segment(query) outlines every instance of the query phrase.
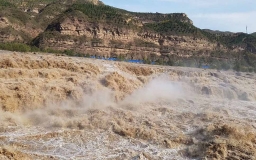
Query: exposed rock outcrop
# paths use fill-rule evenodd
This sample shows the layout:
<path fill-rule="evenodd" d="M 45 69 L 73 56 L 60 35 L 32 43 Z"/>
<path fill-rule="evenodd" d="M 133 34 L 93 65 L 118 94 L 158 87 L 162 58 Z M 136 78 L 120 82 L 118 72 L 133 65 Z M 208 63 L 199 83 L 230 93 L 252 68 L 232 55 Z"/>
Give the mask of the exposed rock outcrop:
<path fill-rule="evenodd" d="M 233 65 L 225 68 L 233 68 L 235 63 L 241 60 L 241 54 L 256 52 L 256 37 L 242 33 L 225 33 L 214 31 L 202 30 L 194 26 L 192 22 L 185 13 L 174 13 L 170 14 L 152 13 L 141 13 L 131 12 L 105 5 L 101 1 L 95 0 L 87 0 L 83 1 L 77 0 L 71 0 L 44 2 L 32 2 L 25 0 L 20 3 L 11 1 L 11 9 L 5 8 L 3 13 L 7 12 L 9 14 L 2 14 L 0 20 L 1 42 L 15 42 L 31 44 L 36 46 L 44 50 L 72 51 L 72 55 L 104 57 L 114 57 L 122 60 L 127 59 L 138 59 L 148 63 L 157 62 L 157 64 L 178 65 L 200 67 L 204 64 L 211 64 L 215 68 L 219 68 L 224 63 L 228 63 Z M 254 57 L 243 60 L 251 66 L 246 66 L 248 70 L 254 70 L 253 62 L 247 62 Z"/>
<path fill-rule="evenodd" d="M 191 36 L 165 35 L 158 33 L 146 31 L 147 32 L 141 32 L 136 30 L 132 30 L 128 28 L 124 28 L 111 25 L 106 25 L 94 23 L 90 22 L 86 20 L 82 20 L 76 17 L 69 17 L 60 22 L 55 24 L 54 28 L 60 35 L 55 37 L 47 38 L 42 38 L 42 41 L 38 44 L 40 48 L 41 47 L 46 47 L 53 48 L 59 50 L 70 49 L 74 49 L 75 51 L 80 53 L 107 57 L 118 55 L 124 55 L 128 59 L 132 57 L 134 59 L 141 59 L 150 57 L 153 53 L 153 55 L 161 56 L 176 55 L 184 57 L 190 57 L 195 53 L 202 52 L 202 56 L 209 56 L 210 52 L 216 49 L 217 47 L 223 51 L 227 51 L 227 48 L 223 46 L 216 43 L 210 42 L 206 39 L 202 38 L 195 38 Z M 67 37 L 61 39 L 58 37 L 63 37 L 65 36 Z"/>

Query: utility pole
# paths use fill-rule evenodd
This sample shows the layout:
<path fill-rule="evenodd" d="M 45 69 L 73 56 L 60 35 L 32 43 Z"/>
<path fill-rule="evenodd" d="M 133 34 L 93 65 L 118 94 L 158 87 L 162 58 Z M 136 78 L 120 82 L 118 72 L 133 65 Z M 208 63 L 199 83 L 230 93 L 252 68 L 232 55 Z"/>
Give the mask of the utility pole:
<path fill-rule="evenodd" d="M 248 34 L 248 27 L 246 25 L 246 34 Z"/>

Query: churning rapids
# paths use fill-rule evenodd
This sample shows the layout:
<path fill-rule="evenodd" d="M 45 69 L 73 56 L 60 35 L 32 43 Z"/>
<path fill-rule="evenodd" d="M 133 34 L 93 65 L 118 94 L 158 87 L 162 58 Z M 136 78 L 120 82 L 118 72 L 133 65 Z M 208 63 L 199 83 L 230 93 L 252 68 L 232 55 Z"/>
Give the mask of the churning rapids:
<path fill-rule="evenodd" d="M 237 159 L 256 160 L 256 73 L 239 73 L 231 71 L 204 70 L 202 69 L 158 66 L 154 66 L 80 58 L 68 57 L 45 54 L 13 53 L 2 50 L 0 62 L 0 160 L 15 159 L 19 160 L 40 159 L 129 159 L 135 160 L 144 159 L 175 159 L 179 160 L 186 159 Z"/>

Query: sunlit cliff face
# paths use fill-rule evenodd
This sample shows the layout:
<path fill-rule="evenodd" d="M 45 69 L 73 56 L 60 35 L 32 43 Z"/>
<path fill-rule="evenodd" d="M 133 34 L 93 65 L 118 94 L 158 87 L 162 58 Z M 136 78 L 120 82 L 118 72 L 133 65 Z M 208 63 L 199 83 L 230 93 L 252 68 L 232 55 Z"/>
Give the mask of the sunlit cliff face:
<path fill-rule="evenodd" d="M 119 159 L 167 159 L 171 157 L 178 159 L 201 159 L 205 158 L 212 159 L 255 159 L 256 149 L 256 75 L 249 73 L 238 73 L 231 71 L 222 71 L 187 68 L 142 65 L 120 62 L 114 62 L 81 58 L 74 58 L 50 55 L 11 53 L 1 53 L 0 66 L 0 104 L 1 108 L 0 115 L 0 159 L 36 159 Z"/>

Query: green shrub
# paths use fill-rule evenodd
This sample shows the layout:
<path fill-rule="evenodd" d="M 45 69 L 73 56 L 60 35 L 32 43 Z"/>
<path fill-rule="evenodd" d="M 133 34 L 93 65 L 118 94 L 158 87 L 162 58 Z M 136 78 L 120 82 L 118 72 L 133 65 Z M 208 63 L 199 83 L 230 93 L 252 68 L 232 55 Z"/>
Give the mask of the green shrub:
<path fill-rule="evenodd" d="M 119 54 L 117 58 L 118 61 L 124 61 L 125 59 L 125 55 L 121 54 Z"/>
<path fill-rule="evenodd" d="M 166 21 L 158 23 L 149 23 L 144 25 L 145 29 L 149 29 L 162 34 L 173 34 L 180 35 L 184 34 L 189 35 L 197 35 L 197 33 L 201 32 L 196 27 L 191 24 L 183 22 L 176 20 L 172 20 L 170 21 Z"/>
<path fill-rule="evenodd" d="M 32 47 L 28 45 L 20 43 L 0 43 L 0 49 L 5 50 L 13 51 L 24 52 L 28 52 L 36 50 L 35 47 Z"/>
<path fill-rule="evenodd" d="M 64 52 L 63 53 L 70 56 L 75 56 L 75 54 L 74 50 L 64 50 Z"/>
<path fill-rule="evenodd" d="M 48 53 L 64 53 L 61 51 L 50 48 L 41 48 L 41 50 L 40 51 Z"/>
<path fill-rule="evenodd" d="M 124 10 L 121 10 L 110 6 L 104 5 L 95 5 L 91 3 L 76 3 L 78 4 L 73 4 L 72 7 L 66 12 L 73 12 L 73 10 L 77 10 L 82 12 L 92 21 L 102 22 L 110 24 L 114 24 L 120 26 L 128 25 L 125 18 L 125 14 L 123 14 Z"/>
<path fill-rule="evenodd" d="M 221 65 L 221 69 L 226 70 L 228 70 L 232 67 L 226 62 L 222 62 Z"/>
<path fill-rule="evenodd" d="M 0 7 L 14 7 L 14 5 L 8 1 L 6 0 L 0 0 Z"/>
<path fill-rule="evenodd" d="M 90 54 L 88 53 L 84 56 L 87 58 L 91 57 L 90 56 Z"/>

